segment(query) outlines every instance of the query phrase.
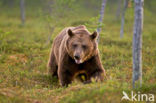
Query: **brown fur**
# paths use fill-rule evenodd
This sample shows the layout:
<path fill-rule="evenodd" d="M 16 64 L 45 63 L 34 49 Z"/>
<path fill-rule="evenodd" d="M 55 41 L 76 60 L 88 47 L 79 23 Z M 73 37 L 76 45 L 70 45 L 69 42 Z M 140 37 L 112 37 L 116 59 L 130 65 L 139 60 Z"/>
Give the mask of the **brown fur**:
<path fill-rule="evenodd" d="M 87 27 L 80 25 L 82 26 L 74 27 L 70 27 L 63 29 L 60 33 L 55 39 L 53 43 L 49 60 L 48 65 L 50 68 L 49 70 L 53 77 L 54 76 L 58 76 L 60 83 L 63 86 L 67 85 L 72 82 L 75 77 L 81 73 L 85 73 L 86 75 L 86 81 L 84 82 L 90 82 L 91 80 L 91 78 L 95 78 L 97 80 L 103 80 L 105 73 L 102 65 L 100 60 L 98 47 L 96 42 L 96 38 L 97 34 L 95 31 L 91 36 L 91 33 L 85 28 Z M 81 60 L 79 60 L 78 64 L 77 62 L 76 64 L 75 54 L 76 55 L 78 54 Z M 74 49 L 74 42 L 77 46 L 75 47 L 78 49 Z M 81 61 L 80 65 L 79 62 Z"/>

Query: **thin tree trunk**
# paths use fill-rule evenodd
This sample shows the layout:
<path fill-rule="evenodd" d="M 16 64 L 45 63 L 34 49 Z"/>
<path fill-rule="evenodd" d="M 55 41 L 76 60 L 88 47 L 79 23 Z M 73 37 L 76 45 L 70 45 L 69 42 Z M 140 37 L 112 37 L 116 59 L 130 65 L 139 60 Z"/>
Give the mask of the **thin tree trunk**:
<path fill-rule="evenodd" d="M 54 0 L 46 0 L 46 2 L 43 9 L 46 14 L 51 15 L 52 15 L 53 9 L 52 7 L 54 3 Z"/>
<path fill-rule="evenodd" d="M 97 29 L 97 31 L 100 35 L 102 23 L 104 15 L 104 10 L 106 5 L 106 1 L 108 0 L 103 0 L 102 3 L 100 15 L 99 21 L 99 25 Z M 97 41 L 99 42 L 100 36 L 99 34 Z"/>
<path fill-rule="evenodd" d="M 20 0 L 20 4 L 21 16 L 22 25 L 26 24 L 25 23 L 25 4 L 24 0 Z"/>
<path fill-rule="evenodd" d="M 48 38 L 46 41 L 45 46 L 47 46 L 50 42 L 52 35 L 55 29 L 55 26 L 51 27 L 52 26 L 48 25 L 49 29 L 49 33 Z"/>
<path fill-rule="evenodd" d="M 134 1 L 135 3 L 135 19 L 134 24 L 133 39 L 133 83 L 132 81 L 133 85 L 133 88 L 137 87 L 138 83 L 141 87 L 142 83 L 142 38 L 143 22 L 143 4 L 144 0 L 136 0 Z"/>
<path fill-rule="evenodd" d="M 14 0 L 9 0 L 9 7 L 11 7 L 11 9 L 14 5 Z"/>
<path fill-rule="evenodd" d="M 121 7 L 122 0 L 118 0 L 118 7 L 117 8 L 116 15 L 117 21 L 120 17 Z"/>
<path fill-rule="evenodd" d="M 125 13 L 128 6 L 128 1 L 130 0 L 124 0 L 124 6 L 122 14 L 121 24 L 120 35 L 121 39 L 123 37 L 124 29 L 125 17 Z"/>

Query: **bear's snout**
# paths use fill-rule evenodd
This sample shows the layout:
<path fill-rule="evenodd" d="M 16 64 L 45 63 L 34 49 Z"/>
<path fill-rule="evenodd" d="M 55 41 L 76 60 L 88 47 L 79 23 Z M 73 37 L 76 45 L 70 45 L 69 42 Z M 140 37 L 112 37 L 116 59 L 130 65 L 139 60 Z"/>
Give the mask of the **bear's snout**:
<path fill-rule="evenodd" d="M 75 53 L 74 58 L 76 64 L 81 64 L 82 62 L 80 55 L 76 54 Z"/>
<path fill-rule="evenodd" d="M 80 55 L 76 55 L 73 57 L 77 60 L 79 60 L 80 59 Z"/>

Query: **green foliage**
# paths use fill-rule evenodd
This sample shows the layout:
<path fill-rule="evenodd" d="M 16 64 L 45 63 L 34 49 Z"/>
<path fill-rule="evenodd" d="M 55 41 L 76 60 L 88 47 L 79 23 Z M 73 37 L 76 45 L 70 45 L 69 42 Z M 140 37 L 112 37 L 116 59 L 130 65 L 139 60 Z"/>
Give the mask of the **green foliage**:
<path fill-rule="evenodd" d="M 12 34 L 10 33 L 12 32 L 5 32 L 1 30 L 0 31 L 0 52 L 6 51 L 5 50 L 8 45 L 7 40 L 8 35 Z"/>
<path fill-rule="evenodd" d="M 72 7 L 74 4 L 75 2 L 76 4 L 76 0 L 58 0 L 60 1 L 56 0 L 55 1 L 58 6 L 62 6 L 67 5 L 65 6 Z"/>
<path fill-rule="evenodd" d="M 99 17 L 101 16 L 96 16 L 98 17 L 93 17 L 88 20 L 87 23 L 84 24 L 88 27 L 89 30 L 94 31 L 98 28 L 103 28 L 104 26 L 104 24 L 103 23 L 99 23 Z"/>

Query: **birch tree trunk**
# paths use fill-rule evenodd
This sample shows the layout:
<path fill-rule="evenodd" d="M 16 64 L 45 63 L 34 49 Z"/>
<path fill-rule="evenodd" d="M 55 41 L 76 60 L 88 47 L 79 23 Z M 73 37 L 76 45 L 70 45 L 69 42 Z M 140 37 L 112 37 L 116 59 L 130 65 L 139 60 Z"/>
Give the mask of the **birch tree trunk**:
<path fill-rule="evenodd" d="M 101 30 L 102 23 L 104 15 L 104 10 L 106 5 L 106 1 L 108 0 L 102 0 L 101 11 L 100 12 L 99 25 L 97 29 L 97 31 L 100 35 Z M 99 42 L 99 40 L 100 36 L 99 34 L 97 41 Z"/>
<path fill-rule="evenodd" d="M 25 23 L 25 4 L 24 0 L 20 0 L 20 4 L 21 16 L 22 25 L 26 24 Z"/>
<path fill-rule="evenodd" d="M 124 29 L 125 17 L 125 13 L 128 6 L 128 0 L 124 0 L 124 6 L 122 14 L 121 24 L 120 35 L 121 39 L 123 37 Z"/>
<path fill-rule="evenodd" d="M 116 14 L 116 19 L 118 20 L 120 18 L 121 6 L 122 1 L 120 0 L 118 0 L 118 4 Z"/>
<path fill-rule="evenodd" d="M 14 5 L 14 0 L 9 0 L 9 7 L 11 7 L 11 9 Z"/>
<path fill-rule="evenodd" d="M 135 19 L 134 24 L 133 39 L 133 83 L 132 81 L 133 85 L 133 88 L 137 87 L 139 83 L 140 87 L 142 84 L 142 38 L 143 22 L 143 4 L 144 0 L 134 0 L 135 4 Z"/>

